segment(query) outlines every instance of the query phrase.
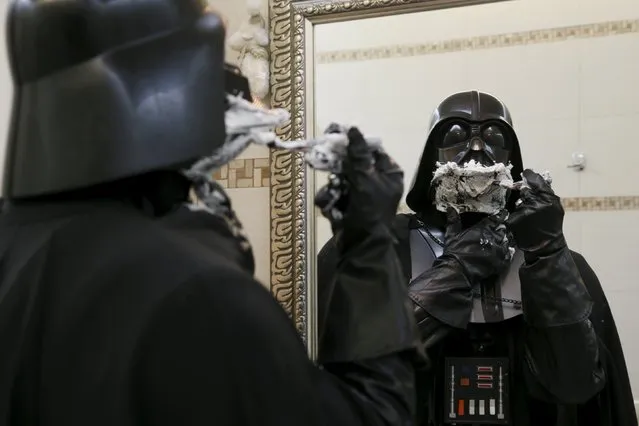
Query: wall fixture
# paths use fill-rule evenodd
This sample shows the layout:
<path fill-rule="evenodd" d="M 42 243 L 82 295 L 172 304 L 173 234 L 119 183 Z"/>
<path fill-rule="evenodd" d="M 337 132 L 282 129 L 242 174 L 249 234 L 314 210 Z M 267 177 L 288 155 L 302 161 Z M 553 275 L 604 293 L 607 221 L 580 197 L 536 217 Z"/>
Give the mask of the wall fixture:
<path fill-rule="evenodd" d="M 246 0 L 248 14 L 247 19 L 243 22 L 238 30 L 229 37 L 228 42 L 229 47 L 235 51 L 239 52 L 238 65 L 243 75 L 247 77 L 249 81 L 253 98 L 256 103 L 261 104 L 269 93 L 270 76 L 269 63 L 269 36 L 265 19 L 262 14 L 262 0 Z"/>

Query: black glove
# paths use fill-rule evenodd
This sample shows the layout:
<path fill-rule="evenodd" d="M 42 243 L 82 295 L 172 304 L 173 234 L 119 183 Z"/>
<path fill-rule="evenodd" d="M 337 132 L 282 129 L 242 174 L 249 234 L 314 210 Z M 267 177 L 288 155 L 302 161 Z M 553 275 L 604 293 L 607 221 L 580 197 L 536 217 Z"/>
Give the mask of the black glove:
<path fill-rule="evenodd" d="M 564 210 L 561 204 L 560 198 L 556 196 L 549 183 L 545 181 L 543 177 L 527 168 L 522 175 L 528 186 L 520 189 L 521 199 L 517 202 L 515 211 L 511 214 L 507 222 L 509 228 L 517 245 L 524 253 L 527 263 L 556 252 L 566 247 L 566 242 L 563 232 L 563 226 Z"/>
<path fill-rule="evenodd" d="M 472 292 L 473 286 L 489 278 L 500 275 L 509 268 L 512 256 L 509 248 L 505 220 L 508 214 L 505 210 L 484 219 L 463 231 L 460 216 L 452 207 L 447 213 L 448 221 L 445 237 L 445 246 L 443 254 L 435 262 L 432 267 L 414 280 L 409 287 L 409 294 L 415 305 L 415 314 L 423 335 L 425 331 L 422 325 L 424 319 L 431 316 L 445 324 L 457 328 L 465 328 L 470 320 L 473 299 Z"/>
<path fill-rule="evenodd" d="M 449 209 L 447 216 L 448 221 L 445 238 L 445 245 L 443 253 L 437 262 L 446 262 L 453 261 L 457 262 L 464 272 L 464 274 L 472 285 L 491 277 L 500 275 L 509 267 L 512 257 L 508 242 L 505 221 L 508 216 L 508 212 L 503 210 L 496 214 L 492 215 L 463 231 L 460 216 L 454 209 Z"/>
<path fill-rule="evenodd" d="M 576 324 L 587 320 L 592 308 L 592 301 L 584 284 L 579 270 L 567 245 L 563 233 L 563 225 L 564 211 L 559 197 L 555 195 L 549 184 L 539 174 L 527 169 L 521 174 L 528 186 L 521 189 L 521 197 L 508 221 L 509 228 L 517 245 L 524 252 L 525 264 L 519 270 L 525 319 L 528 324 L 538 329 Z"/>
<path fill-rule="evenodd" d="M 360 131 L 352 127 L 348 132 L 349 143 L 339 187 L 332 186 L 342 191 L 339 199 L 335 200 L 327 215 L 333 226 L 338 259 L 335 274 L 331 282 L 322 284 L 330 287 L 320 289 L 321 293 L 329 295 L 323 299 L 327 306 L 318 307 L 325 317 L 319 322 L 325 325 L 320 332 L 318 361 L 322 364 L 359 361 L 406 351 L 414 351 L 419 345 L 419 338 L 407 293 L 405 277 L 394 247 L 395 238 L 391 228 L 403 190 L 403 171 L 383 152 L 372 153 Z"/>
<path fill-rule="evenodd" d="M 315 198 L 315 203 L 331 223 L 334 232 L 344 229 L 353 232 L 366 231 L 380 224 L 390 226 L 394 219 L 403 193 L 403 172 L 395 162 L 386 154 L 379 150 L 371 151 L 364 137 L 356 127 L 348 130 L 348 142 L 347 155 L 343 163 L 343 173 L 339 175 L 331 175 L 328 184 L 319 190 Z"/>

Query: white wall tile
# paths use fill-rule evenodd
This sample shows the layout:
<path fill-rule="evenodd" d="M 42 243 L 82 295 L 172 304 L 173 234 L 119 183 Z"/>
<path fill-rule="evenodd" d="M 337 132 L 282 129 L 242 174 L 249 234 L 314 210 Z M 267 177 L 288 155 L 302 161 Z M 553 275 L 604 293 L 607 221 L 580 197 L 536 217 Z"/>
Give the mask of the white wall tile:
<path fill-rule="evenodd" d="M 368 90 L 364 79 L 359 77 L 364 70 L 351 63 L 336 63 L 334 64 L 320 64 L 316 67 L 314 79 L 315 86 L 314 95 L 316 131 L 321 131 L 334 120 L 360 125 L 361 120 L 365 120 L 367 111 L 362 111 L 351 106 L 359 105 L 363 96 L 365 96 Z M 340 90 L 335 90 L 338 86 Z"/>
<path fill-rule="evenodd" d="M 581 196 L 618 196 L 639 195 L 639 143 L 635 143 L 635 137 L 639 120 L 639 113 L 632 115 L 583 118 L 580 128 L 580 136 L 581 140 L 580 149 L 586 157 L 587 162 L 585 170 L 580 172 L 581 182 Z M 636 82 L 632 90 L 639 94 L 639 82 Z"/>
<path fill-rule="evenodd" d="M 571 160 L 572 153 L 579 149 L 579 122 L 577 118 L 567 119 L 519 118 L 514 116 L 515 126 L 520 142 L 525 167 L 530 168 L 539 172 L 549 171 L 553 179 L 552 185 L 556 193 L 562 197 L 572 197 L 579 196 L 580 175 L 567 167 Z"/>
<path fill-rule="evenodd" d="M 543 117 L 550 118 L 577 118 L 579 110 L 579 89 L 577 76 L 579 68 L 579 56 L 575 40 L 559 43 L 545 43 L 494 49 L 479 50 L 461 53 L 465 56 L 469 85 L 474 88 L 492 93 L 503 100 L 509 107 L 517 122 Z"/>
<path fill-rule="evenodd" d="M 569 246 L 572 251 L 582 252 L 582 228 L 583 227 L 581 214 L 578 212 L 572 212 L 570 211 L 565 213 L 563 229 L 564 235 Z"/>
<path fill-rule="evenodd" d="M 450 39 L 471 36 L 466 23 L 467 11 L 461 8 L 438 10 L 422 13 L 416 13 L 333 23 L 315 26 L 315 47 L 317 51 L 335 50 L 338 45 L 340 50 L 358 49 L 383 45 L 389 45 L 410 43 L 415 44 L 446 39 Z M 407 34 L 411 34 L 413 36 L 407 39 Z"/>
<path fill-rule="evenodd" d="M 359 49 L 384 45 L 407 44 L 418 44 L 432 41 L 524 31 L 542 28 L 576 25 L 585 22 L 579 7 L 579 0 L 515 0 L 474 6 L 358 20 L 334 23 L 315 26 L 316 51 Z"/>
<path fill-rule="evenodd" d="M 582 237 L 581 251 L 600 278 L 604 291 L 616 291 L 637 289 L 637 274 L 635 269 L 630 266 L 636 265 L 638 252 L 637 243 L 639 239 L 639 227 L 636 226 L 639 221 L 639 211 L 603 211 L 599 212 L 580 212 L 582 227 Z M 639 302 L 639 297 L 636 297 L 635 303 Z"/>
<path fill-rule="evenodd" d="M 488 35 L 532 30 L 542 28 L 558 27 L 578 24 L 583 22 L 578 12 L 578 0 L 516 0 L 480 5 L 466 8 L 466 25 L 472 35 Z"/>
<path fill-rule="evenodd" d="M 639 15 L 639 3 L 635 0 L 608 0 L 604 1 L 598 0 L 577 0 L 578 6 L 578 15 L 582 22 L 598 22 L 610 20 L 636 19 Z"/>
<path fill-rule="evenodd" d="M 599 117 L 635 113 L 639 113 L 639 103 L 637 99 L 639 88 L 639 33 L 588 39 L 578 41 L 581 66 L 581 70 L 579 82 L 581 95 L 582 114 L 584 118 Z"/>

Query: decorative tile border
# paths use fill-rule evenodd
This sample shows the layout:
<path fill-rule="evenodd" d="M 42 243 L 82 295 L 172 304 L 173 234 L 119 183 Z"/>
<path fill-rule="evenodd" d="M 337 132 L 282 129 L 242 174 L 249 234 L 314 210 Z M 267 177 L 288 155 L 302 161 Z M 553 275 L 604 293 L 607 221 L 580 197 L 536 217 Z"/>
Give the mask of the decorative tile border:
<path fill-rule="evenodd" d="M 270 162 L 269 158 L 251 158 L 247 159 L 238 159 L 234 160 L 214 173 L 215 180 L 223 187 L 228 189 L 251 188 L 257 188 L 270 187 Z"/>
<path fill-rule="evenodd" d="M 562 198 L 562 203 L 566 212 L 585 212 L 608 211 L 624 211 L 639 210 L 639 196 L 610 196 L 606 197 L 572 197 Z M 398 213 L 412 213 L 412 211 L 405 203 L 401 203 L 398 209 Z M 316 215 L 321 216 L 320 211 L 316 208 Z"/>
<path fill-rule="evenodd" d="M 609 196 L 607 197 L 578 197 L 562 199 L 562 203 L 566 211 L 611 211 L 634 210 L 639 210 L 639 196 Z"/>
<path fill-rule="evenodd" d="M 214 173 L 214 178 L 226 189 L 263 188 L 270 187 L 270 165 L 269 158 L 249 158 L 234 160 Z M 639 196 L 604 196 L 602 197 L 571 197 L 561 198 L 564 209 L 569 212 L 582 211 L 610 211 L 639 210 Z M 398 213 L 408 213 L 412 211 L 403 202 L 399 207 Z"/>
<path fill-rule="evenodd" d="M 315 55 L 319 64 L 411 57 L 445 53 L 518 46 L 532 44 L 549 43 L 577 39 L 594 38 L 635 33 L 639 33 L 639 19 L 623 20 L 554 28 L 464 38 L 438 41 L 421 44 L 414 44 L 383 46 L 373 48 L 329 51 L 319 52 Z"/>
<path fill-rule="evenodd" d="M 639 196 L 606 196 L 602 197 L 570 197 L 562 198 L 562 204 L 566 212 L 591 211 L 611 211 L 634 210 L 639 210 Z M 413 212 L 403 202 L 399 208 L 399 213 L 408 213 Z"/>

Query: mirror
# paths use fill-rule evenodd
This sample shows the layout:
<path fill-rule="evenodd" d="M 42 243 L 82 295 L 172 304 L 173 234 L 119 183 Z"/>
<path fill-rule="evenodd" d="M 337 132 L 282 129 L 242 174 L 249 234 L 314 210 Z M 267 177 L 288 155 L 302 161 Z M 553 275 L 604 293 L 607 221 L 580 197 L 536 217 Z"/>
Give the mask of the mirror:
<path fill-rule="evenodd" d="M 406 192 L 410 186 L 428 134 L 432 111 L 448 94 L 475 89 L 495 95 L 509 107 L 526 167 L 549 172 L 565 210 L 564 233 L 571 249 L 582 254 L 599 277 L 617 325 L 634 391 L 639 393 L 639 338 L 635 333 L 639 295 L 632 266 L 639 256 L 639 227 L 639 170 L 635 163 L 639 155 L 639 145 L 633 141 L 639 116 L 639 4 L 634 0 L 617 0 L 603 4 L 596 0 L 566 0 L 462 1 L 422 1 L 400 0 L 372 1 L 293 2 L 271 0 L 273 106 L 290 108 L 293 118 L 290 127 L 281 130 L 281 136 L 289 140 L 319 134 L 331 121 L 356 125 L 367 135 L 381 137 L 385 148 L 405 170 Z M 326 174 L 306 170 L 301 157 L 284 153 L 272 153 L 272 285 L 276 296 L 288 308 L 313 354 L 316 337 L 314 322 L 315 257 L 331 234 L 328 221 L 318 218 L 312 200 L 314 192 L 326 182 Z M 399 210 L 410 211 L 404 202 Z"/>

